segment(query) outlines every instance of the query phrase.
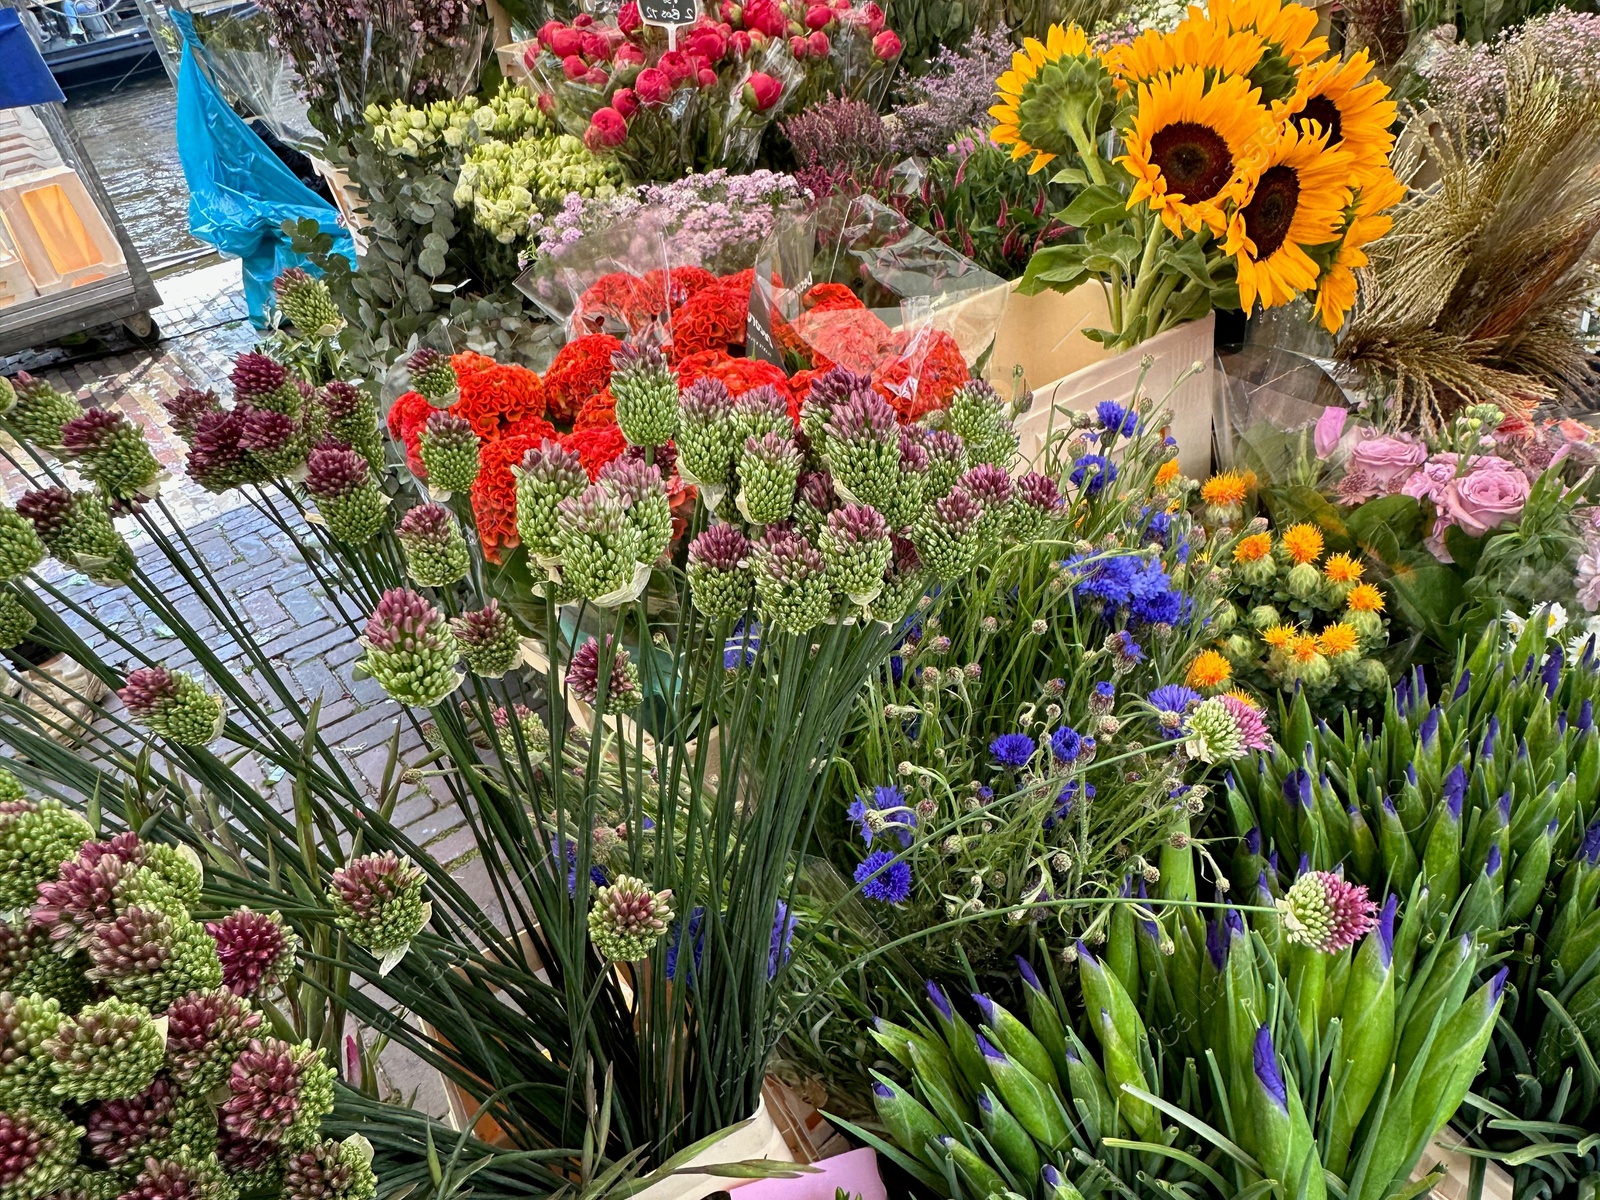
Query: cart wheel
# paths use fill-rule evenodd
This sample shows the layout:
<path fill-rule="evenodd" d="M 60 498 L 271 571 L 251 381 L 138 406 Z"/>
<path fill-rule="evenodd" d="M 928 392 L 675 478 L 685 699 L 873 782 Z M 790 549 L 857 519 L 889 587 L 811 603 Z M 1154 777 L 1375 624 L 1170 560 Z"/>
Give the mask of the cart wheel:
<path fill-rule="evenodd" d="M 127 332 L 136 340 L 143 344 L 153 344 L 161 339 L 161 331 L 148 312 L 142 312 L 123 319 L 121 323 Z"/>

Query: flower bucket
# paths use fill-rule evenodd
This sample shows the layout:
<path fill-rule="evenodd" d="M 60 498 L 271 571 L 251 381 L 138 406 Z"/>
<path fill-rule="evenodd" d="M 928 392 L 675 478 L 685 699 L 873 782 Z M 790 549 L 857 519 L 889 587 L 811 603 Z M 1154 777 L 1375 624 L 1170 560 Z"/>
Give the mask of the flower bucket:
<path fill-rule="evenodd" d="M 1426 1194 L 1433 1200 L 1469 1200 L 1472 1196 L 1484 1200 L 1514 1200 L 1514 1190 L 1512 1177 L 1494 1162 L 1486 1162 L 1481 1191 L 1474 1192 L 1471 1185 L 1471 1175 L 1474 1158 L 1460 1151 L 1467 1143 L 1466 1138 L 1447 1124 L 1430 1142 L 1411 1177 L 1414 1182 L 1424 1177 L 1437 1165 L 1443 1165 L 1448 1173 Z"/>
<path fill-rule="evenodd" d="M 1032 460 L 1042 452 L 1052 427 L 1061 428 L 1060 412 L 1087 411 L 1105 399 L 1126 403 L 1138 385 L 1144 358 L 1153 360 L 1143 380 L 1144 392 L 1171 409 L 1175 417 L 1169 431 L 1177 440 L 1183 472 L 1203 478 L 1210 470 L 1212 430 L 1214 318 L 1212 314 L 1165 332 L 1125 351 L 1113 352 L 1082 334 L 1084 329 L 1103 328 L 1110 322 L 1103 289 L 1097 282 L 1088 281 L 1069 291 L 1023 295 L 1013 282 L 984 375 L 1005 396 L 1018 378 L 1034 393 L 1033 409 L 1018 420 L 1022 456 Z"/>

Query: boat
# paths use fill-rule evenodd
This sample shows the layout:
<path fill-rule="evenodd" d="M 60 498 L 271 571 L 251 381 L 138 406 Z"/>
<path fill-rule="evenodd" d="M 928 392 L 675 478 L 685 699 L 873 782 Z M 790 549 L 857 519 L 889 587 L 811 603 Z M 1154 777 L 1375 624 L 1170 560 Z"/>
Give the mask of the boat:
<path fill-rule="evenodd" d="M 128 80 L 160 73 L 163 68 L 152 37 L 135 0 L 29 0 L 21 10 L 46 63 L 62 89 L 67 92 L 114 87 Z"/>

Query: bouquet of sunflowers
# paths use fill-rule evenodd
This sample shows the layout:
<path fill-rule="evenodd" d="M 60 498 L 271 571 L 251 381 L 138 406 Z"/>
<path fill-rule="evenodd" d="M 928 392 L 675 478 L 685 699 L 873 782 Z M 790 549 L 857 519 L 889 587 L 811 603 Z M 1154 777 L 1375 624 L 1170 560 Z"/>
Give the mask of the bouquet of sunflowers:
<path fill-rule="evenodd" d="M 1082 231 L 1082 241 L 1044 247 L 1030 260 L 1022 290 L 1068 290 L 1093 277 L 1106 288 L 1112 328 L 1086 331 L 1090 337 L 1121 350 L 1217 307 L 1272 308 L 1306 295 L 1327 331 L 1338 332 L 1356 295 L 1355 269 L 1366 264 L 1364 247 L 1390 229 L 1389 210 L 1405 193 L 1388 164 L 1396 109 L 1364 50 L 1345 59 L 1330 54 L 1311 8 L 1279 0 L 1215 0 L 1205 9 L 1194 7 L 1172 33 L 1148 29 L 1130 43 L 1097 52 L 1079 27 L 1052 27 L 1044 43 L 1030 38 L 999 80 L 993 137 L 1019 160 L 1032 154 L 1034 173 L 1055 165 L 1054 181 L 1078 189 L 1057 219 Z"/>

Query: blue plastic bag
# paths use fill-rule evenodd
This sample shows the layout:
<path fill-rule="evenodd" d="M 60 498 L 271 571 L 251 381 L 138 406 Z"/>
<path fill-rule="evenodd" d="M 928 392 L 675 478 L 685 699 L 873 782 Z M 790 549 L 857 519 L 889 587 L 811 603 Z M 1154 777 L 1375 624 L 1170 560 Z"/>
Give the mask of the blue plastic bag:
<path fill-rule="evenodd" d="M 190 194 L 189 217 L 192 235 L 242 260 L 244 293 L 251 319 L 258 327 L 265 326 L 275 277 L 290 266 L 316 269 L 293 251 L 282 223 L 310 218 L 334 238 L 334 251 L 356 261 L 350 234 L 337 223 L 337 210 L 301 182 L 231 108 L 196 60 L 198 46 L 191 16 L 174 6 L 168 12 L 184 38 L 177 87 L 177 146 Z"/>

